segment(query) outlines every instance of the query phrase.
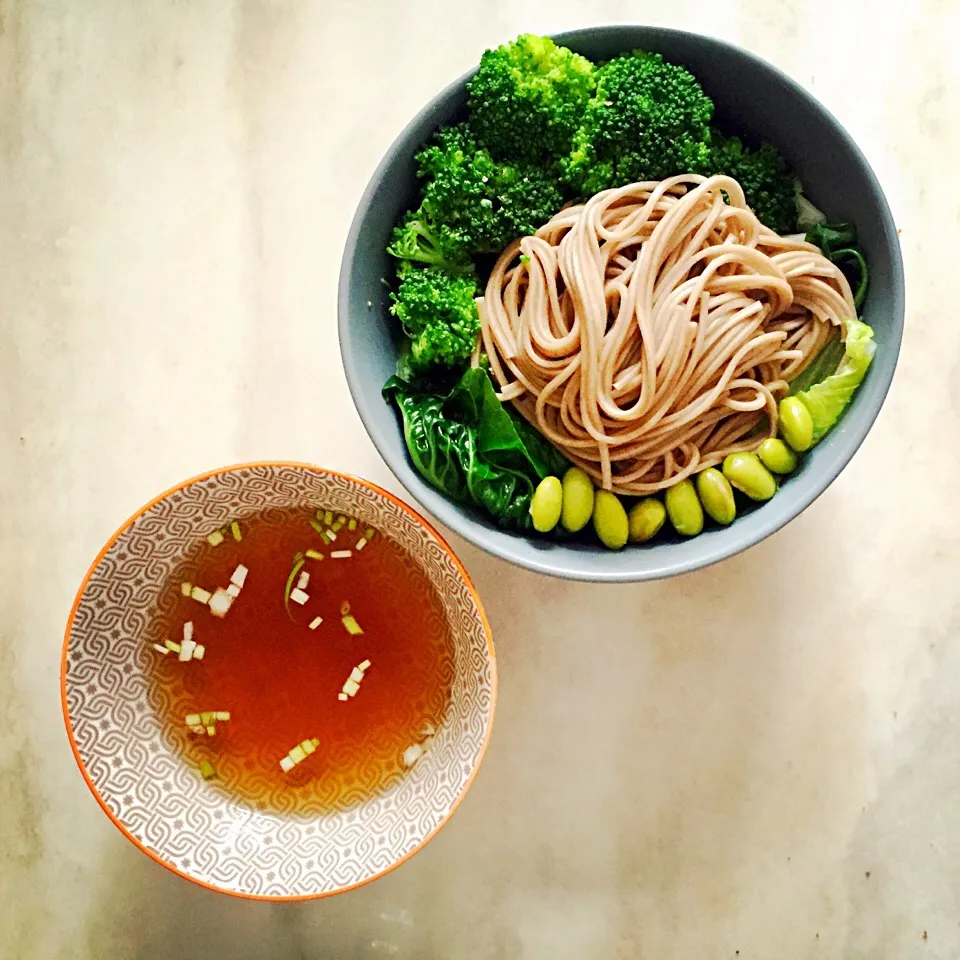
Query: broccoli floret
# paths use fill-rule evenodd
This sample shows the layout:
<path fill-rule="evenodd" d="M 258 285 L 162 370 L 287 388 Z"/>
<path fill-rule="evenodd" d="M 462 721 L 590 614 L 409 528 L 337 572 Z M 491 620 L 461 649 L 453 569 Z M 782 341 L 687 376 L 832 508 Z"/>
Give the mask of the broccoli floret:
<path fill-rule="evenodd" d="M 703 173 L 711 160 L 709 124 L 713 113 L 713 104 L 693 75 L 683 67 L 666 62 L 661 55 L 637 51 L 632 54 L 613 59 L 598 69 L 596 92 L 587 105 L 582 123 L 574 136 L 572 153 L 563 163 L 564 174 L 568 182 L 584 196 L 628 183 L 655 180 L 683 173 Z"/>
<path fill-rule="evenodd" d="M 419 175 L 425 179 L 421 209 L 430 223 L 443 225 L 451 247 L 457 248 L 469 255 L 498 252 L 516 237 L 531 233 L 553 216 L 564 202 L 555 171 L 524 164 L 497 163 L 486 149 L 481 148 L 465 124 L 442 129 L 431 144 L 417 155 Z"/>
<path fill-rule="evenodd" d="M 422 265 L 440 267 L 455 272 L 469 272 L 474 268 L 460 240 L 444 224 L 434 225 L 421 208 L 407 213 L 394 231 L 391 244 L 386 251 L 403 262 L 407 261 Z"/>
<path fill-rule="evenodd" d="M 747 203 L 762 223 L 781 235 L 796 232 L 798 216 L 796 179 L 777 149 L 769 143 L 764 143 L 756 150 L 750 150 L 737 138 L 725 138 L 714 130 L 713 137 L 713 154 L 710 173 L 729 175 L 739 182 L 743 189 Z"/>
<path fill-rule="evenodd" d="M 474 276 L 453 273 L 439 268 L 416 269 L 407 267 L 401 271 L 402 281 L 396 293 L 392 295 L 391 313 L 398 318 L 410 342 L 409 367 L 412 373 L 419 374 L 435 371 L 439 368 L 457 368 L 465 364 L 473 349 L 481 326 L 474 298 L 480 293 Z"/>
<path fill-rule="evenodd" d="M 566 48 L 557 46 L 549 37 L 525 34 L 514 41 L 483 53 L 476 76 L 467 85 L 472 128 L 483 145 L 498 159 L 534 163 L 553 162 L 570 152 L 572 138 L 581 121 L 585 106 L 595 87 L 595 68 L 590 61 Z"/>

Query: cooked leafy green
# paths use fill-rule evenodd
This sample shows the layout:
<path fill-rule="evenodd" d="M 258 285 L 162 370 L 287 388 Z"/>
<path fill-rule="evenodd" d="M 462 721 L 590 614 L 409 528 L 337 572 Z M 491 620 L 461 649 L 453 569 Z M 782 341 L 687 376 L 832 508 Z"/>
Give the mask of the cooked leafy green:
<path fill-rule="evenodd" d="M 876 348 L 871 327 L 859 320 L 850 319 L 846 321 L 847 335 L 844 344 L 844 355 L 834 373 L 795 395 L 810 411 L 814 426 L 813 442 L 817 443 L 837 422 L 863 380 L 873 358 Z"/>
<path fill-rule="evenodd" d="M 395 401 L 403 418 L 405 442 L 415 467 L 428 482 L 456 502 L 480 506 L 502 526 L 517 529 L 530 528 L 529 503 L 540 478 L 563 473 L 567 462 L 544 438 L 518 416 L 501 404 L 485 370 L 470 368 L 447 395 L 427 394 L 400 377 L 392 377 L 383 388 L 384 396 Z"/>
<path fill-rule="evenodd" d="M 807 232 L 805 240 L 819 247 L 826 256 L 842 269 L 853 289 L 855 306 L 860 310 L 865 299 L 869 283 L 869 273 L 865 257 L 857 241 L 856 227 L 848 223 L 836 224 L 818 223 Z"/>

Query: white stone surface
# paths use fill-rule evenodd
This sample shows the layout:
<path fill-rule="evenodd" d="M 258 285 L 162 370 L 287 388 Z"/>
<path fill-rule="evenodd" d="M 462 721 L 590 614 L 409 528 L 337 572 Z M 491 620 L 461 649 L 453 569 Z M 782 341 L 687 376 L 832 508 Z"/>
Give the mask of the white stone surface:
<path fill-rule="evenodd" d="M 673 0 L 669 3 L 295 0 L 0 0 L 0 955 L 6 960 L 335 958 L 651 960 L 955 960 L 960 954 L 960 509 L 960 327 L 954 290 L 960 223 L 950 161 L 960 155 L 960 8 L 955 0 L 879 5 L 851 0 Z M 823 100 L 857 138 L 885 186 L 901 230 L 908 277 L 908 326 L 895 386 L 874 430 L 846 472 L 797 522 L 747 554 L 704 572 L 663 583 L 617 587 L 564 584 L 509 568 L 454 540 L 486 602 L 497 640 L 503 686 L 489 758 L 459 814 L 426 851 L 375 885 L 329 901 L 281 906 L 236 901 L 183 882 L 139 854 L 104 817 L 82 782 L 64 738 L 58 694 L 59 641 L 76 585 L 104 540 L 127 515 L 161 489 L 216 464 L 266 458 L 307 459 L 398 487 L 361 430 L 342 377 L 335 333 L 335 288 L 343 239 L 362 188 L 387 145 L 420 105 L 491 46 L 525 30 L 547 32 L 619 17 L 699 29 L 739 42 L 780 65 Z"/>

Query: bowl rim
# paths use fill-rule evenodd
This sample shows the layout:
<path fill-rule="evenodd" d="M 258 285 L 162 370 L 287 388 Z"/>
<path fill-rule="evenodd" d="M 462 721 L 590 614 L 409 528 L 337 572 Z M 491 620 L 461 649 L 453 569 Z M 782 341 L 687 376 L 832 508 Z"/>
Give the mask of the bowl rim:
<path fill-rule="evenodd" d="M 155 496 L 129 516 L 109 537 L 84 574 L 68 614 L 61 651 L 60 670 L 60 693 L 62 713 L 73 758 L 88 788 L 103 811 L 126 838 L 151 859 L 178 876 L 199 886 L 240 899 L 273 902 L 296 902 L 327 898 L 362 887 L 388 874 L 408 861 L 426 846 L 452 818 L 472 785 L 485 758 L 493 730 L 498 696 L 498 673 L 492 632 L 477 589 L 462 563 L 447 541 L 426 518 L 400 498 L 376 484 L 348 473 L 298 461 L 266 460 L 232 464 L 212 469 L 185 479 Z M 102 560 L 122 535 L 138 520 L 156 505 L 184 488 L 219 475 L 263 467 L 296 469 L 341 478 L 356 483 L 389 501 L 406 513 L 436 539 L 454 565 L 476 607 L 485 637 L 491 680 L 490 709 L 476 763 L 450 807 L 437 825 L 403 856 L 382 870 L 353 884 L 322 892 L 291 895 L 254 894 L 232 889 L 205 881 L 176 866 L 148 847 L 132 833 L 107 804 L 82 759 L 74 734 L 67 698 L 68 687 L 67 674 L 69 644 L 74 620 L 91 578 Z"/>
<path fill-rule="evenodd" d="M 548 34 L 558 44 L 567 45 L 601 32 L 642 30 L 654 37 L 680 37 L 732 52 L 775 76 L 794 94 L 826 118 L 847 150 L 857 159 L 878 201 L 885 245 L 891 250 L 890 267 L 896 297 L 892 309 L 896 321 L 882 347 L 891 360 L 889 377 L 865 408 L 866 420 L 857 430 L 845 432 L 845 452 L 823 472 L 822 481 L 800 493 L 797 502 L 785 512 L 771 512 L 745 537 L 722 538 L 693 558 L 648 564 L 643 570 L 591 570 L 588 564 L 572 562 L 554 554 L 528 556 L 487 536 L 488 529 L 421 478 L 409 463 L 405 448 L 398 458 L 388 449 L 374 427 L 371 403 L 382 400 L 378 390 L 373 401 L 359 385 L 362 362 L 349 337 L 350 278 L 367 210 L 386 172 L 403 153 L 409 128 L 465 87 L 478 68 L 471 68 L 436 94 L 405 123 L 373 171 L 357 205 L 345 243 L 338 280 L 338 334 L 343 370 L 355 407 L 367 433 L 384 462 L 413 499 L 441 523 L 489 555 L 534 572 L 562 579 L 588 582 L 633 583 L 661 579 L 706 568 L 756 546 L 796 519 L 830 487 L 856 454 L 879 415 L 893 382 L 902 344 L 905 314 L 905 300 L 903 259 L 892 211 L 872 166 L 846 127 L 819 99 L 780 68 L 736 43 L 692 31 L 631 22 L 598 24 Z"/>

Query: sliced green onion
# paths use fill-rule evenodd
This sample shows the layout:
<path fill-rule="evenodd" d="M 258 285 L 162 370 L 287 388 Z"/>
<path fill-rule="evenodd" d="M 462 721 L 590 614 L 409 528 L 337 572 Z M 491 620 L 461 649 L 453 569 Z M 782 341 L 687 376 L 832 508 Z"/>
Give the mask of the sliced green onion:
<path fill-rule="evenodd" d="M 198 660 L 203 660 L 205 653 L 205 649 L 204 645 L 198 643 L 195 647 L 193 653 L 193 659 Z"/>
<path fill-rule="evenodd" d="M 325 531 L 325 535 L 329 538 L 329 541 L 335 541 L 337 538 L 336 531 L 331 527 Z"/>
<path fill-rule="evenodd" d="M 213 712 L 209 711 L 203 711 L 199 713 L 200 718 L 200 722 L 205 726 L 211 724 L 214 718 Z"/>
<path fill-rule="evenodd" d="M 368 541 L 373 539 L 376 534 L 375 528 L 369 527 L 364 531 L 364 536 Z"/>
<path fill-rule="evenodd" d="M 309 629 L 315 630 L 323 623 L 322 617 L 318 616 L 309 624 Z"/>
<path fill-rule="evenodd" d="M 352 554 L 352 550 L 336 550 L 331 552 L 330 556 L 335 559 L 344 558 L 349 558 Z"/>
<path fill-rule="evenodd" d="M 419 760 L 423 753 L 423 747 L 419 744 L 413 744 L 406 749 L 403 754 L 403 762 L 409 767 L 414 765 Z"/>
<path fill-rule="evenodd" d="M 305 552 L 305 557 L 316 560 L 321 560 L 324 558 L 323 554 L 315 550 L 311 549 L 307 549 Z"/>
<path fill-rule="evenodd" d="M 210 545 L 214 547 L 223 542 L 224 538 L 223 534 L 220 530 L 216 530 L 207 535 L 207 540 Z"/>
<path fill-rule="evenodd" d="M 323 522 L 329 526 L 333 521 L 333 514 L 331 510 L 326 510 L 323 514 Z"/>
<path fill-rule="evenodd" d="M 196 601 L 203 604 L 207 604 L 212 596 L 210 592 L 198 586 L 193 586 L 191 590 L 191 597 Z"/>
<path fill-rule="evenodd" d="M 230 529 L 233 536 L 234 540 L 238 542 L 242 540 L 241 530 L 238 522 L 235 520 L 230 523 Z"/>
<path fill-rule="evenodd" d="M 362 663 L 358 665 L 358 669 L 362 671 L 366 671 L 371 665 L 371 661 L 369 659 L 365 659 Z"/>
<path fill-rule="evenodd" d="M 181 585 L 181 591 L 182 595 L 187 596 L 191 596 L 193 585 L 188 582 L 182 582 Z"/>
<path fill-rule="evenodd" d="M 206 728 L 206 732 L 208 736 L 215 736 L 215 725 L 207 725 Z"/>
<path fill-rule="evenodd" d="M 200 725 L 201 719 L 200 714 L 193 713 L 185 716 L 184 721 L 187 726 L 191 727 Z"/>
<path fill-rule="evenodd" d="M 248 573 L 248 568 L 242 564 L 239 564 L 235 569 L 231 577 L 231 583 L 236 585 L 239 589 L 243 587 Z"/>
<path fill-rule="evenodd" d="M 215 711 L 213 714 L 214 719 L 219 722 L 220 721 L 229 721 L 231 717 L 230 711 Z"/>
<path fill-rule="evenodd" d="M 349 696 L 354 696 L 359 689 L 359 683 L 349 677 L 348 680 L 343 684 L 342 692 Z"/>
<path fill-rule="evenodd" d="M 237 584 L 231 582 L 227 587 L 225 592 L 234 599 L 239 596 L 241 589 Z"/>
<path fill-rule="evenodd" d="M 179 661 L 185 662 L 191 660 L 197 643 L 192 640 L 184 640 L 181 645 L 178 655 Z"/>
<path fill-rule="evenodd" d="M 231 606 L 234 598 L 224 589 L 218 588 L 208 602 L 211 613 L 216 617 L 221 618 L 225 617 Z"/>
<path fill-rule="evenodd" d="M 348 522 L 348 530 L 353 531 L 357 528 L 357 522 L 356 518 L 350 518 Z"/>
<path fill-rule="evenodd" d="M 325 537 L 324 527 L 314 518 L 310 518 L 310 524 L 314 529 L 322 538 Z"/>
<path fill-rule="evenodd" d="M 331 526 L 331 530 L 335 533 L 339 532 L 344 526 L 344 522 L 337 520 Z"/>
<path fill-rule="evenodd" d="M 338 694 L 338 700 L 345 701 L 349 699 L 346 693 L 342 692 Z"/>
<path fill-rule="evenodd" d="M 313 741 L 308 739 L 301 742 L 300 748 L 307 757 L 314 752 L 315 752 L 316 748 Z"/>
<path fill-rule="evenodd" d="M 165 646 L 156 643 L 152 644 L 152 645 L 155 650 L 164 655 L 168 655 L 171 651 Z"/>
<path fill-rule="evenodd" d="M 356 636 L 364 634 L 363 630 L 355 618 L 351 615 L 346 615 L 341 618 L 344 627 L 350 635 Z"/>
<path fill-rule="evenodd" d="M 183 640 L 189 640 L 193 639 L 194 626 L 192 621 L 186 621 L 183 626 Z"/>
<path fill-rule="evenodd" d="M 165 647 L 170 651 L 175 653 L 179 653 L 181 648 L 180 644 L 168 639 L 167 638 L 164 642 Z"/>
<path fill-rule="evenodd" d="M 355 543 L 355 548 L 358 552 L 364 549 L 368 542 L 366 538 L 362 537 Z"/>
<path fill-rule="evenodd" d="M 199 771 L 204 779 L 207 780 L 213 779 L 216 775 L 215 769 L 210 761 L 204 758 L 199 765 Z"/>
<path fill-rule="evenodd" d="M 304 557 L 296 559 L 291 570 L 285 587 L 284 596 L 284 606 L 292 620 L 293 618 L 289 608 L 289 603 L 296 578 L 299 572 L 305 563 Z"/>
<path fill-rule="evenodd" d="M 309 595 L 300 588 L 294 588 L 290 594 L 290 599 L 302 606 L 309 600 Z"/>
<path fill-rule="evenodd" d="M 284 772 L 288 772 L 293 769 L 295 765 L 294 761 L 288 756 L 286 756 L 280 760 L 280 764 L 281 768 Z"/>

